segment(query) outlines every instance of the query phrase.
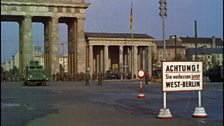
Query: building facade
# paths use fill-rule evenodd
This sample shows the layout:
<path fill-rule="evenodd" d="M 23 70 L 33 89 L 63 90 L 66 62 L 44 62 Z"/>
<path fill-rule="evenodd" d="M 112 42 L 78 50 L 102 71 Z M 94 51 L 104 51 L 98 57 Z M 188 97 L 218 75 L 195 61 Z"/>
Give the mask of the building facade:
<path fill-rule="evenodd" d="M 196 39 L 192 37 L 180 37 L 182 41 L 183 45 L 187 46 L 186 47 L 186 57 L 188 57 L 188 59 L 196 60 L 196 55 L 198 59 L 198 60 L 203 62 L 205 70 L 207 70 L 213 67 L 215 65 L 213 64 L 215 61 L 217 62 L 219 66 L 223 66 L 223 42 L 221 38 L 215 38 L 214 36 L 210 37 L 212 38 L 200 37 Z"/>
<path fill-rule="evenodd" d="M 170 60 L 168 61 L 175 60 L 181 60 L 185 59 L 186 52 L 185 48 L 186 47 L 182 45 L 182 41 L 181 39 L 177 37 L 176 40 L 174 39 L 170 36 L 168 40 L 166 40 L 166 60 Z M 161 67 L 161 61 L 163 60 L 164 48 L 164 44 L 162 40 L 156 40 L 155 42 L 157 46 L 157 52 L 158 60 L 157 67 Z"/>
<path fill-rule="evenodd" d="M 153 44 L 153 39 L 152 37 L 145 34 L 133 34 L 133 39 L 131 34 L 129 33 L 86 33 L 87 51 L 87 67 L 91 75 L 92 75 L 96 74 L 100 72 L 105 72 L 109 70 L 112 70 L 120 72 L 122 74 L 132 73 L 133 76 L 137 76 L 137 71 L 141 68 L 147 72 L 148 72 L 151 77 L 152 69 L 151 60 L 153 51 L 156 51 L 156 47 L 154 43 Z"/>
<path fill-rule="evenodd" d="M 214 62 L 216 62 L 218 66 L 223 66 L 223 49 L 221 48 L 198 48 L 197 51 L 197 56 L 199 61 L 202 61 L 204 66 L 205 70 L 206 71 L 214 66 Z M 195 48 L 190 48 L 186 50 L 186 52 L 188 56 L 189 57 L 193 60 L 197 59 L 196 58 L 195 52 L 196 50 Z M 212 61 L 213 60 L 215 61 Z"/>
<path fill-rule="evenodd" d="M 197 41 L 197 48 L 223 48 L 223 42 L 221 38 L 215 38 L 213 35 L 211 38 L 205 37 L 198 37 L 197 40 L 195 38 L 196 37 L 180 37 L 180 38 L 182 41 L 183 46 L 186 46 L 186 48 L 195 48 L 196 46 L 195 47 L 195 42 Z"/>
<path fill-rule="evenodd" d="M 128 75 L 126 74 L 131 73 L 136 76 L 139 69 L 145 70 L 151 77 L 152 69 L 152 53 L 157 51 L 156 44 L 152 42 L 154 38 L 145 34 L 133 34 L 133 38 L 130 33 L 85 33 L 86 46 L 85 50 L 86 54 L 82 54 L 87 56 L 85 61 L 81 60 L 79 61 L 86 65 L 87 70 L 84 71 L 89 71 L 91 76 L 96 75 L 100 72 L 104 73 L 110 70 L 118 72 L 124 75 Z M 61 55 L 58 56 L 59 60 L 58 64 L 63 68 L 63 72 L 71 72 L 72 75 L 71 68 L 71 62 L 69 65 L 69 55 L 67 54 Z M 33 59 L 39 61 L 44 67 L 44 52 L 43 54 L 40 46 L 35 46 L 34 48 Z M 19 55 L 17 51 L 16 62 L 19 62 Z M 19 64 L 18 67 L 19 69 Z"/>

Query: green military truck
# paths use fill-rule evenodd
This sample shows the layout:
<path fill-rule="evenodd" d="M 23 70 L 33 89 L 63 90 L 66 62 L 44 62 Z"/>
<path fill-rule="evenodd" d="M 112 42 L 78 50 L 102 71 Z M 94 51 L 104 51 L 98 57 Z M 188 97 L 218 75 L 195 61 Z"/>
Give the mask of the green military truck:
<path fill-rule="evenodd" d="M 40 85 L 45 86 L 47 85 L 47 81 L 49 81 L 49 75 L 47 71 L 45 70 L 44 70 L 43 66 L 40 65 L 38 61 L 30 61 L 30 64 L 27 66 L 26 67 L 24 77 L 24 85 L 28 86 L 33 85 Z"/>

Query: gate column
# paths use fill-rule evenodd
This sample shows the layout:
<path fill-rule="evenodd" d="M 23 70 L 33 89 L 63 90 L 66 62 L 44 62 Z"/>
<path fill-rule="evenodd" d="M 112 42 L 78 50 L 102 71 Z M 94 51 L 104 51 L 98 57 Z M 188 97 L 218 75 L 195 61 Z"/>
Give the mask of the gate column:
<path fill-rule="evenodd" d="M 21 58 L 19 58 L 19 65 L 20 71 L 22 74 L 25 70 L 25 68 L 28 64 L 29 65 L 30 62 L 33 58 L 33 52 L 32 35 L 32 17 L 30 16 L 25 16 L 23 20 L 20 23 L 20 27 L 19 25 L 20 31 L 20 35 L 19 50 L 20 54 L 19 54 Z"/>
<path fill-rule="evenodd" d="M 90 73 L 91 78 L 93 74 L 93 45 L 89 45 L 89 69 L 90 71 L 89 70 Z"/>
<path fill-rule="evenodd" d="M 53 17 L 51 20 L 51 30 L 50 35 L 51 41 L 50 46 L 51 44 L 51 50 L 52 52 L 50 58 L 51 56 L 52 69 L 51 73 L 54 73 L 59 72 L 59 57 L 58 59 L 59 51 L 58 53 L 59 49 L 59 36 L 58 23 L 58 19 L 57 17 Z"/>
<path fill-rule="evenodd" d="M 77 61 L 76 63 L 77 59 L 77 20 L 75 19 L 70 19 L 70 22 L 69 20 L 67 24 L 68 26 L 68 62 L 69 60 L 68 65 L 69 66 L 68 69 L 69 75 L 74 78 L 74 76 L 77 72 Z"/>
<path fill-rule="evenodd" d="M 50 41 L 50 37 L 49 33 L 50 35 L 50 30 L 49 21 L 46 21 L 42 24 L 44 24 L 44 69 L 51 71 L 50 62 L 49 56 L 50 54 L 50 43 L 49 45 Z"/>
<path fill-rule="evenodd" d="M 77 54 L 77 59 L 79 59 L 75 62 L 77 62 L 77 71 L 78 73 L 82 72 L 85 73 L 86 71 L 86 43 L 85 39 L 84 26 L 84 18 L 78 18 L 77 21 L 77 52 L 76 56 Z"/>
<path fill-rule="evenodd" d="M 49 70 L 51 74 L 51 75 L 56 73 L 59 72 L 59 61 L 58 57 L 59 43 L 59 39 L 58 22 L 58 18 L 56 17 L 51 17 L 51 18 L 47 23 L 46 22 L 44 27 L 45 35 L 45 61 L 46 66 L 45 68 Z"/>

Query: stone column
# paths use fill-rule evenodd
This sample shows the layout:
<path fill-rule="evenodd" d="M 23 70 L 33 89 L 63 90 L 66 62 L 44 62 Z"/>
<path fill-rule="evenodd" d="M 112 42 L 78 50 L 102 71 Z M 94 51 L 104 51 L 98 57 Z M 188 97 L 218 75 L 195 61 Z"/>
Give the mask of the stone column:
<path fill-rule="evenodd" d="M 143 70 L 143 47 L 139 47 L 139 68 L 138 69 L 142 68 Z"/>
<path fill-rule="evenodd" d="M 120 73 L 123 73 L 123 45 L 120 45 L 119 48 L 119 65 Z"/>
<path fill-rule="evenodd" d="M 93 45 L 89 45 L 89 68 L 90 72 L 89 70 L 91 77 L 93 73 Z"/>
<path fill-rule="evenodd" d="M 77 72 L 84 72 L 85 74 L 86 70 L 86 43 L 85 39 L 84 26 L 84 18 L 78 18 L 77 21 L 77 55 L 76 53 L 77 57 Z"/>
<path fill-rule="evenodd" d="M 143 70 L 146 70 L 147 72 L 146 67 L 147 69 L 146 64 L 146 59 L 145 46 L 142 50 L 142 66 Z"/>
<path fill-rule="evenodd" d="M 97 76 L 100 70 L 100 55 L 98 53 L 96 56 L 96 70 Z"/>
<path fill-rule="evenodd" d="M 104 71 L 105 73 L 108 69 L 109 71 L 108 60 L 108 53 L 109 55 L 108 50 L 108 45 L 105 45 L 104 48 Z"/>
<path fill-rule="evenodd" d="M 128 62 L 128 55 L 126 50 L 125 52 L 127 53 L 124 53 L 124 67 L 125 65 L 124 73 L 127 74 L 127 70 Z"/>
<path fill-rule="evenodd" d="M 32 34 L 32 17 L 30 16 L 25 16 L 23 20 L 21 21 L 20 26 L 20 54 L 21 58 L 19 59 L 20 65 L 20 69 L 21 67 L 20 71 L 23 72 L 24 72 L 26 66 L 29 65 L 30 61 L 33 60 L 33 51 Z"/>
<path fill-rule="evenodd" d="M 19 73 L 22 74 L 24 69 L 23 60 L 23 48 L 24 34 L 24 20 L 21 20 L 19 23 Z"/>
<path fill-rule="evenodd" d="M 45 21 L 47 22 L 44 22 L 44 67 L 45 69 L 50 71 L 51 70 L 50 65 L 49 61 L 50 62 L 49 56 L 50 50 L 50 45 L 49 47 L 50 43 L 49 45 L 50 41 L 50 30 L 49 21 Z"/>
<path fill-rule="evenodd" d="M 76 59 L 77 41 L 77 24 L 76 19 L 70 19 L 70 22 L 68 24 L 68 50 L 69 48 L 68 52 L 68 56 L 69 64 L 68 63 L 69 69 L 68 68 L 70 76 L 74 77 L 75 74 L 77 70 L 76 65 L 77 67 L 76 63 L 77 64 L 76 62 L 77 58 Z"/>
<path fill-rule="evenodd" d="M 133 74 L 135 74 L 137 78 L 137 71 L 138 71 L 137 68 L 137 58 L 138 50 L 137 46 L 134 46 L 134 59 L 133 70 Z"/>
<path fill-rule="evenodd" d="M 131 58 L 133 57 L 131 56 L 132 54 L 131 50 L 128 48 L 128 55 L 127 53 L 128 57 L 127 55 L 128 59 L 127 57 L 128 64 L 127 62 L 128 68 L 128 72 L 131 72 L 132 68 L 131 63 L 132 65 L 131 61 L 132 62 Z"/>
<path fill-rule="evenodd" d="M 95 74 L 97 70 L 96 67 L 96 58 L 93 58 L 93 74 Z"/>
<path fill-rule="evenodd" d="M 50 52 L 51 50 L 50 55 L 50 60 L 51 70 L 51 74 L 59 72 L 59 57 L 58 59 L 59 51 L 58 53 L 59 49 L 59 37 L 58 22 L 58 18 L 56 17 L 52 17 L 50 23 L 51 30 L 50 31 Z"/>
<path fill-rule="evenodd" d="M 103 50 L 104 49 L 100 48 L 100 72 L 103 72 L 104 70 L 104 55 Z"/>
<path fill-rule="evenodd" d="M 149 77 L 152 76 L 152 60 L 151 62 L 152 56 L 152 47 L 150 46 L 148 46 L 148 62 L 147 66 L 148 64 L 148 69 Z"/>

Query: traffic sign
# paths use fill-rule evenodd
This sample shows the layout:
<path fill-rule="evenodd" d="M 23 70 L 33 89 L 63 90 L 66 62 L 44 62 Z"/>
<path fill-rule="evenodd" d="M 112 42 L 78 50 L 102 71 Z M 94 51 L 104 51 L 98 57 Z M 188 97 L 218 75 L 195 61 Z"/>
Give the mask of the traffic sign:
<path fill-rule="evenodd" d="M 138 76 L 140 79 L 144 78 L 144 70 L 140 69 L 138 72 Z"/>

